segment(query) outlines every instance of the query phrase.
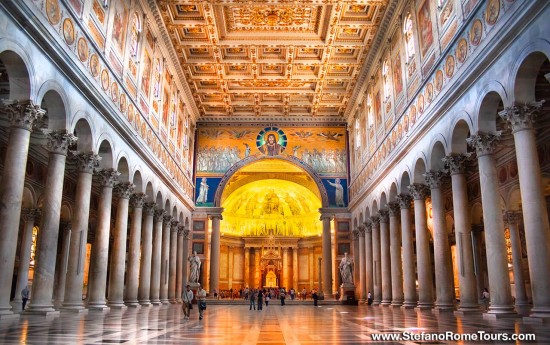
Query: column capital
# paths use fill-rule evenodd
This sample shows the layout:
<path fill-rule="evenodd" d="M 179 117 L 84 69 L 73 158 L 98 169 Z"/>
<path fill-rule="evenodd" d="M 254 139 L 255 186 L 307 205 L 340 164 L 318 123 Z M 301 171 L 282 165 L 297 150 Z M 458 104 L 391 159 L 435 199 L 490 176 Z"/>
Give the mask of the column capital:
<path fill-rule="evenodd" d="M 171 226 L 171 221 L 172 223 L 173 217 L 167 212 L 165 212 L 163 216 L 163 224 L 164 226 L 169 225 Z"/>
<path fill-rule="evenodd" d="M 398 194 L 396 197 L 396 199 L 401 209 L 410 209 L 411 206 L 412 196 L 408 194 Z"/>
<path fill-rule="evenodd" d="M 78 172 L 88 173 L 91 174 L 98 170 L 101 157 L 93 152 L 88 152 L 84 153 L 80 152 L 71 152 L 70 158 L 76 163 Z"/>
<path fill-rule="evenodd" d="M 155 202 L 146 202 L 144 203 L 143 204 L 143 210 L 147 216 L 154 216 L 156 204 Z"/>
<path fill-rule="evenodd" d="M 473 233 L 480 233 L 484 231 L 484 227 L 483 223 L 479 224 L 472 224 L 471 227 Z"/>
<path fill-rule="evenodd" d="M 21 218 L 25 221 L 33 221 L 41 215 L 41 209 L 37 208 L 27 208 L 21 210 Z"/>
<path fill-rule="evenodd" d="M 388 223 L 389 219 L 389 211 L 386 209 L 382 209 L 380 210 L 379 210 L 378 214 L 380 221 L 380 223 Z"/>
<path fill-rule="evenodd" d="M 373 224 L 371 220 L 370 219 L 368 220 L 363 223 L 365 227 L 365 233 L 369 233 L 369 235 L 372 231 Z"/>
<path fill-rule="evenodd" d="M 71 133 L 64 129 L 63 130 L 45 131 L 47 139 L 46 147 L 49 151 L 51 153 L 63 155 L 67 155 L 69 147 L 77 142 L 77 137 Z"/>
<path fill-rule="evenodd" d="M 400 206 L 398 202 L 392 202 L 388 203 L 388 208 L 389 216 L 392 217 L 400 216 Z"/>
<path fill-rule="evenodd" d="M 540 101 L 535 101 L 528 103 L 520 104 L 522 103 L 516 103 L 511 106 L 506 108 L 498 113 L 501 118 L 507 122 L 508 122 L 511 127 L 513 133 L 523 130 L 530 130 L 534 129 L 534 124 L 537 116 L 545 100 Z"/>
<path fill-rule="evenodd" d="M 135 208 L 142 208 L 144 204 L 146 198 L 146 194 L 144 193 L 135 193 L 131 195 L 130 202 L 132 207 Z"/>
<path fill-rule="evenodd" d="M 364 225 L 361 225 L 357 227 L 358 235 L 358 237 L 364 237 L 365 235 L 365 230 L 366 230 Z"/>
<path fill-rule="evenodd" d="M 37 121 L 41 119 L 46 113 L 46 111 L 29 100 L 22 101 L 16 100 L 3 100 L 2 102 L 1 111 L 7 114 L 11 123 L 11 128 L 19 128 L 31 131 Z"/>
<path fill-rule="evenodd" d="M 163 220 L 165 213 L 163 209 L 155 209 L 153 213 L 154 221 L 155 222 L 163 222 Z"/>
<path fill-rule="evenodd" d="M 322 221 L 326 219 L 330 220 L 329 221 L 333 219 L 334 217 L 334 215 L 330 214 L 331 215 L 327 214 L 321 214 L 320 219 Z"/>
<path fill-rule="evenodd" d="M 428 195 L 430 194 L 430 190 L 429 189 L 425 184 L 418 183 L 414 183 L 410 185 L 409 184 L 408 188 L 414 200 L 425 200 Z"/>
<path fill-rule="evenodd" d="M 449 171 L 451 175 L 464 174 L 465 172 L 466 163 L 471 159 L 472 153 L 452 153 L 446 156 L 442 159 L 445 165 Z"/>
<path fill-rule="evenodd" d="M 120 198 L 125 199 L 130 199 L 131 195 L 132 196 L 136 194 L 133 194 L 135 186 L 133 183 L 129 182 L 124 182 L 117 184 L 115 187 L 115 191 Z"/>
<path fill-rule="evenodd" d="M 466 139 L 468 145 L 476 149 L 476 153 L 478 157 L 486 155 L 492 155 L 497 144 L 501 137 L 501 130 L 493 133 L 479 132 L 473 135 Z"/>
<path fill-rule="evenodd" d="M 503 214 L 503 218 L 505 223 L 507 223 L 511 225 L 517 225 L 520 220 L 522 219 L 522 213 L 519 211 L 504 211 Z"/>
<path fill-rule="evenodd" d="M 64 235 L 65 235 L 72 230 L 72 223 L 69 221 L 64 221 L 66 222 L 61 222 L 60 225 L 63 230 L 62 230 Z"/>
<path fill-rule="evenodd" d="M 447 181 L 447 176 L 448 178 L 447 172 L 443 170 L 430 170 L 423 174 L 423 175 L 430 189 L 437 189 L 441 188 L 443 184 Z"/>
<path fill-rule="evenodd" d="M 375 215 L 371 217 L 371 226 L 375 227 L 379 226 L 379 225 L 381 221 L 380 217 L 379 215 Z"/>
<path fill-rule="evenodd" d="M 220 220 L 223 220 L 223 218 L 221 214 L 208 214 L 208 219 L 212 220 L 216 218 Z"/>
<path fill-rule="evenodd" d="M 100 180 L 100 185 L 103 187 L 113 188 L 118 181 L 118 178 L 120 174 L 119 172 L 111 168 L 107 169 L 102 169 L 96 173 Z"/>
<path fill-rule="evenodd" d="M 356 241 L 359 237 L 359 230 L 357 229 L 355 229 L 351 231 L 352 240 Z"/>
<path fill-rule="evenodd" d="M 178 230 L 179 221 L 175 219 L 172 219 L 170 223 L 170 228 L 171 232 L 177 232 Z"/>

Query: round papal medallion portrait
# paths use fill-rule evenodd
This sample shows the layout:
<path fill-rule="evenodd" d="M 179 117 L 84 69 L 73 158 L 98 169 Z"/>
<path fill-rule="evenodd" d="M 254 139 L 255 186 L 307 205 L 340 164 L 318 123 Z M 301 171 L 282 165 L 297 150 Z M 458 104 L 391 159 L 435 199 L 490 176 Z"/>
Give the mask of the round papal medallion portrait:
<path fill-rule="evenodd" d="M 45 8 L 48 19 L 50 23 L 50 24 L 55 25 L 59 23 L 61 19 L 60 11 L 59 2 L 58 0 L 46 0 Z"/>
<path fill-rule="evenodd" d="M 74 43 L 75 39 L 75 30 L 74 25 L 71 19 L 68 18 L 63 21 L 63 29 L 62 27 L 63 32 L 63 36 L 65 41 L 68 45 L 72 45 Z"/>
<path fill-rule="evenodd" d="M 101 84 L 104 91 L 108 90 L 109 86 L 109 74 L 107 70 L 105 69 L 103 69 L 101 73 Z"/>

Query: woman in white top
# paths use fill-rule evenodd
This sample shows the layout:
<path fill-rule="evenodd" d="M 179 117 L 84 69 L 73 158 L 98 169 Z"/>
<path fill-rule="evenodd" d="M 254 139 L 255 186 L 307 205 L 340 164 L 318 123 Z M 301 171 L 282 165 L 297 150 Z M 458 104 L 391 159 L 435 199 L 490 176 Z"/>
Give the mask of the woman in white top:
<path fill-rule="evenodd" d="M 182 308 L 184 315 L 184 320 L 188 320 L 190 315 L 190 312 L 192 301 L 194 297 L 193 291 L 191 289 L 190 285 L 187 285 L 185 290 L 182 293 L 182 299 L 183 303 Z"/>

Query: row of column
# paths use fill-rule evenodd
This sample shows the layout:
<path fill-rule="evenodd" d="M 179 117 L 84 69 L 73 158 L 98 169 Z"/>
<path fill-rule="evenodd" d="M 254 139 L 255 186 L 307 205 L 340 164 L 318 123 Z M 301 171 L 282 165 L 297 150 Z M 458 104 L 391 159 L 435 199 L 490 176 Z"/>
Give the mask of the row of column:
<path fill-rule="evenodd" d="M 443 159 L 448 171 L 430 170 L 424 176 L 427 184 L 413 183 L 408 187 L 409 193 L 398 195 L 396 201 L 355 229 L 359 252 L 360 285 L 359 290 L 362 300 L 366 298 L 367 291 L 374 291 L 374 304 L 447 310 L 453 310 L 455 306 L 452 260 L 446 224 L 442 185 L 450 172 L 452 187 L 458 273 L 460 289 L 460 299 L 459 312 L 479 312 L 478 293 L 474 257 L 465 170 L 465 165 L 471 154 L 458 154 L 452 153 Z M 533 121 L 541 106 L 542 102 L 510 107 L 498 114 L 512 125 L 517 155 L 522 205 L 533 299 L 531 317 L 550 318 L 550 298 L 547 293 L 550 288 L 550 232 L 533 127 Z M 468 144 L 476 149 L 482 195 L 484 229 L 488 268 L 490 299 L 488 314 L 496 317 L 514 315 L 504 233 L 505 221 L 509 228 L 512 245 L 513 265 L 516 294 L 516 305 L 526 304 L 527 299 L 525 290 L 518 225 L 519 219 L 517 212 L 505 212 L 504 217 L 500 207 L 494 151 L 501 134 L 479 132 L 467 139 Z M 426 198 L 431 195 L 433 224 L 435 287 L 434 292 L 432 265 L 426 214 Z M 414 216 L 416 240 L 416 278 L 410 208 L 412 198 L 414 202 Z M 416 296 L 415 279 L 418 278 L 418 296 Z"/>
<path fill-rule="evenodd" d="M 55 295 L 64 310 L 85 311 L 82 294 L 92 179 L 93 172 L 98 172 L 102 184 L 98 212 L 98 221 L 89 272 L 88 307 L 94 309 L 122 308 L 126 305 L 144 305 L 176 302 L 176 297 L 181 296 L 183 277 L 187 276 L 183 258 L 187 257 L 189 231 L 161 210 L 154 210 L 155 203 L 144 203 L 145 195 L 141 193 L 134 194 L 134 186 L 129 182 L 118 183 L 119 173 L 112 169 L 98 170 L 100 157 L 93 153 L 79 153 L 72 156 L 77 164 L 78 176 L 73 215 L 70 227 L 63 240 L 60 278 Z M 10 102 L 3 109 L 12 120 L 0 190 L 0 201 L 5 204 L 0 210 L 0 259 L 4 264 L 0 266 L 0 319 L 14 317 L 9 301 L 15 256 L 15 245 L 17 240 L 26 163 L 30 137 L 34 122 L 43 116 L 43 110 L 29 102 Z M 48 315 L 57 313 L 53 301 L 62 194 L 68 147 L 74 144 L 78 138 L 65 130 L 47 132 L 47 148 L 49 152 L 47 178 L 37 242 L 31 304 L 27 312 Z M 22 215 L 25 222 L 17 284 L 17 291 L 21 290 L 27 282 L 33 226 L 38 210 L 26 210 Z M 119 196 L 109 270 L 108 268 L 109 240 L 113 189 Z M 128 253 L 128 265 L 125 264 L 126 252 L 126 238 L 130 199 L 133 207 Z M 126 291 L 124 291 L 124 272 L 127 271 Z M 107 273 L 110 281 L 107 287 Z"/>

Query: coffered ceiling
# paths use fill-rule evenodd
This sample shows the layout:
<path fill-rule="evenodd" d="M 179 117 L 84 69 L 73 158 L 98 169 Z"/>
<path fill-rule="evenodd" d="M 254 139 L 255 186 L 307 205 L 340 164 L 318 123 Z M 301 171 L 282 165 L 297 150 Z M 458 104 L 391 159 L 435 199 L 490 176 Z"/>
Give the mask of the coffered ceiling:
<path fill-rule="evenodd" d="M 357 81 L 371 48 L 387 6 L 388 0 L 340 1 L 332 0 L 292 1 L 256 1 L 219 0 L 215 1 L 159 1 L 158 4 L 164 23 L 199 112 L 199 121 L 319 121 L 342 122 L 349 101 L 358 85 Z"/>

